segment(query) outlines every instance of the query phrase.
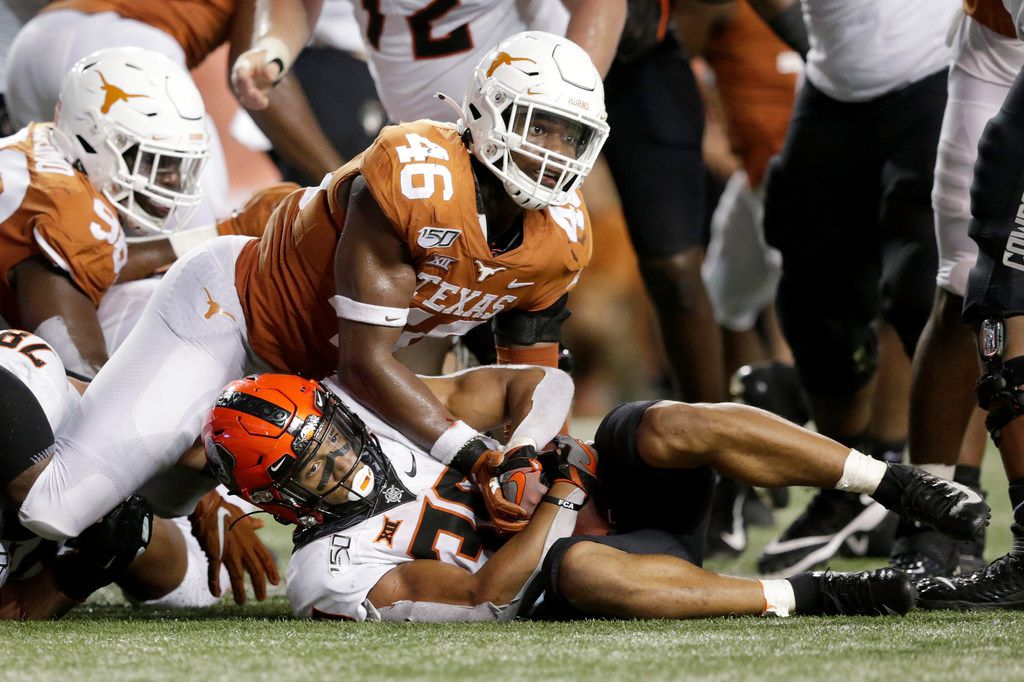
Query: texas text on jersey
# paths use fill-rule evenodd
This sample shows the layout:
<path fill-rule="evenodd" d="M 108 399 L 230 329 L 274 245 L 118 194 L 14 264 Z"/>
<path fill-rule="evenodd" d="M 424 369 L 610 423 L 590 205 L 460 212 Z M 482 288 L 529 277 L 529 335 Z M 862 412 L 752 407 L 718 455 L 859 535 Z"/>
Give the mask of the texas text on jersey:
<path fill-rule="evenodd" d="M 460 335 L 504 310 L 540 311 L 551 306 L 574 286 L 592 251 L 589 219 L 581 196 L 576 192 L 569 204 L 524 213 L 522 244 L 495 256 L 486 241 L 486 226 L 478 211 L 478 195 L 469 153 L 454 126 L 426 121 L 386 128 L 368 150 L 325 179 L 321 186 L 292 195 L 280 206 L 262 239 L 246 246 L 238 258 L 235 283 L 245 315 L 251 349 L 272 367 L 317 377 L 331 373 L 337 364 L 334 268 L 335 249 L 344 222 L 347 198 L 337 195 L 350 179 L 361 174 L 387 218 L 405 242 L 416 270 L 417 285 L 405 331 L 395 345 L 403 347 L 425 336 Z"/>
<path fill-rule="evenodd" d="M 84 174 L 74 169 L 63 157 L 52 142 L 53 125 L 35 123 L 0 141 L 0 244 L 0 312 L 10 323 L 19 324 L 19 317 L 11 283 L 12 269 L 31 257 L 40 257 L 69 276 L 74 283 L 96 305 L 115 281 L 128 256 L 123 232 L 114 207 L 93 186 Z"/>

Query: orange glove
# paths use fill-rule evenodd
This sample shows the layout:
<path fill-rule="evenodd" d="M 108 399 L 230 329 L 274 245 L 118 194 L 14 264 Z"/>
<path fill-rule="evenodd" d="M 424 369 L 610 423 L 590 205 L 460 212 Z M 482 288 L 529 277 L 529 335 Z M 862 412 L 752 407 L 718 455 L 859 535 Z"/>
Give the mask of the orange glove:
<path fill-rule="evenodd" d="M 249 516 L 214 490 L 202 497 L 190 517 L 193 533 L 209 560 L 208 584 L 212 595 L 221 596 L 220 573 L 222 564 L 227 568 L 234 600 L 238 604 L 246 604 L 245 573 L 249 574 L 256 599 L 262 602 L 266 597 L 266 585 L 268 581 L 273 585 L 280 585 L 280 577 L 274 557 L 254 531 L 263 526 L 263 521 Z"/>
<path fill-rule="evenodd" d="M 515 534 L 524 529 L 548 487 L 542 479 L 542 465 L 536 458 L 536 450 L 530 446 L 523 446 L 503 454 L 491 451 L 500 457 L 492 457 L 481 465 L 477 479 L 493 524 L 498 531 L 504 534 Z"/>

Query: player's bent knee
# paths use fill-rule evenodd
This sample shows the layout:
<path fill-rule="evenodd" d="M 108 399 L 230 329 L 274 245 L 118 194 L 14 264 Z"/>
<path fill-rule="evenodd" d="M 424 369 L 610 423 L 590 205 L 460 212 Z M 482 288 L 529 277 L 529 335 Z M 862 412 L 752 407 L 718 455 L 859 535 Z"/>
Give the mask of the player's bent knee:
<path fill-rule="evenodd" d="M 645 284 L 654 302 L 659 308 L 670 307 L 685 310 L 690 310 L 695 308 L 700 297 L 705 295 L 703 289 L 703 282 L 700 271 L 703 254 L 701 249 L 694 248 L 668 256 L 640 258 L 639 265 Z"/>

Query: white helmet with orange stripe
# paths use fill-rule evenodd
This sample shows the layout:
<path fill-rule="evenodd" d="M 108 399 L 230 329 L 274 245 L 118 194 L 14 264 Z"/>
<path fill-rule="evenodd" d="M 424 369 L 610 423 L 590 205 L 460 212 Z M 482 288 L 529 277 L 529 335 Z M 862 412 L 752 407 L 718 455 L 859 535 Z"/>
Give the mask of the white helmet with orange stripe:
<path fill-rule="evenodd" d="M 536 210 L 546 206 L 566 204 L 591 170 L 609 133 L 601 77 L 586 52 L 572 41 L 549 33 L 531 31 L 517 34 L 505 40 L 486 54 L 476 67 L 462 106 L 462 121 L 472 136 L 472 150 L 476 158 L 499 177 L 513 200 L 524 208 Z"/>
<path fill-rule="evenodd" d="M 203 100 L 187 72 L 162 54 L 138 48 L 120 47 L 97 51 L 77 62 L 65 78 L 58 102 L 55 118 L 58 142 L 69 159 L 80 163 L 93 185 L 111 201 L 121 214 L 128 238 L 168 234 L 183 227 L 203 198 L 199 183 L 211 146 Z"/>

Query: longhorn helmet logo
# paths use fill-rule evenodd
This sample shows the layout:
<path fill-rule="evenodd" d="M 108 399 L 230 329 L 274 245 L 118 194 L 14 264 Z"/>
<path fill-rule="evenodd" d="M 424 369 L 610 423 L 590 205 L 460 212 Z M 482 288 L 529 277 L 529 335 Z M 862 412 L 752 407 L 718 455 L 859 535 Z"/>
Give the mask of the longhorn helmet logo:
<path fill-rule="evenodd" d="M 499 67 L 505 65 L 512 66 L 513 62 L 517 62 L 524 61 L 532 64 L 536 64 L 535 60 L 528 58 L 521 58 L 513 57 L 505 52 L 499 52 L 486 71 L 486 77 L 490 78 Z M 536 72 L 525 72 L 529 75 L 536 75 Z"/>
<path fill-rule="evenodd" d="M 96 70 L 103 84 L 101 87 L 104 91 L 105 95 L 104 103 L 101 107 L 101 114 L 107 114 L 113 105 L 119 101 L 123 101 L 127 102 L 129 98 L 148 97 L 144 94 L 138 94 L 128 93 L 119 87 L 109 83 L 101 72 Z"/>

